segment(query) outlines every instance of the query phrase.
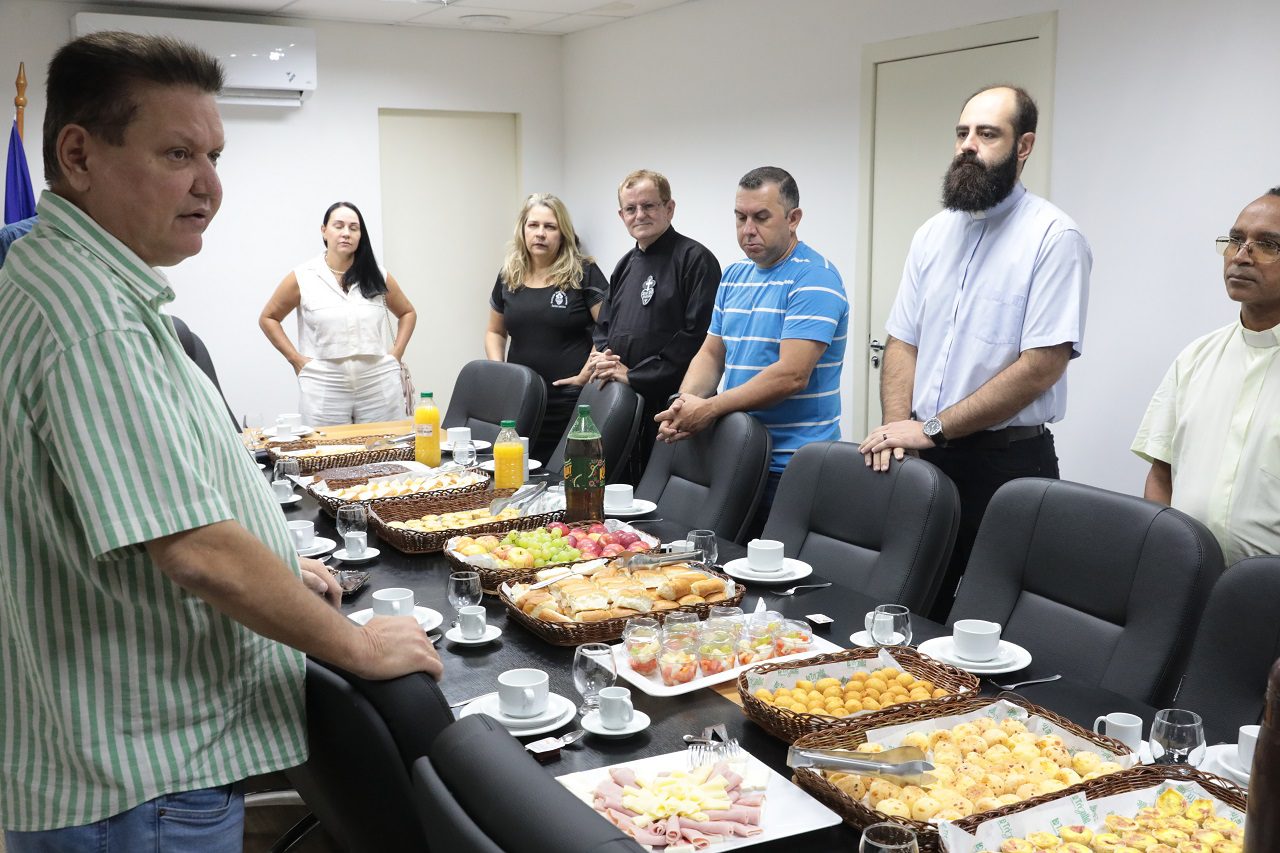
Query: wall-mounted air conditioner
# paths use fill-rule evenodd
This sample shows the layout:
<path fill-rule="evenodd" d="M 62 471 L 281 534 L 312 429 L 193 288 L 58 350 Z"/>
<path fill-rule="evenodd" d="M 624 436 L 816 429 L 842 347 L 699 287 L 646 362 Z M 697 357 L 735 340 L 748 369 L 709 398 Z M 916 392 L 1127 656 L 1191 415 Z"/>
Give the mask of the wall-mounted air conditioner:
<path fill-rule="evenodd" d="M 305 28 L 199 20 L 91 13 L 78 13 L 73 16 L 74 36 L 108 30 L 116 30 L 140 34 L 165 35 L 196 45 L 217 58 L 227 71 L 226 85 L 219 101 L 225 103 L 242 103 L 272 106 L 296 106 L 316 88 L 316 41 L 314 31 Z"/>

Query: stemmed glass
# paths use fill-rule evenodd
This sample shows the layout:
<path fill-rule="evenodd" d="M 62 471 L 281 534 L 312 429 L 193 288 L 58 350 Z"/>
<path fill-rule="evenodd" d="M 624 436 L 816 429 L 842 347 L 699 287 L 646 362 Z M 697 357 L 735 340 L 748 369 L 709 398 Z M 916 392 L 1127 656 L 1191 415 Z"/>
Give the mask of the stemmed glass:
<path fill-rule="evenodd" d="M 242 421 L 243 429 L 242 439 L 251 454 L 260 448 L 263 442 L 264 415 L 257 412 L 244 414 Z"/>
<path fill-rule="evenodd" d="M 918 853 L 918 843 L 913 830 L 895 823 L 884 822 L 870 825 L 864 829 L 859 846 L 859 853 Z"/>
<path fill-rule="evenodd" d="M 616 679 L 616 667 L 611 646 L 603 643 L 588 643 L 577 647 L 572 666 L 575 687 L 583 697 L 584 701 L 578 712 L 583 715 L 597 709 L 599 704 L 598 695 L 601 690 L 612 685 Z"/>
<path fill-rule="evenodd" d="M 718 564 L 718 541 L 714 530 L 691 530 L 686 537 L 691 549 L 701 551 L 703 555 L 703 560 L 707 565 L 714 566 Z"/>
<path fill-rule="evenodd" d="M 447 596 L 456 613 L 463 607 L 477 605 L 481 602 L 483 595 L 479 574 L 473 571 L 458 571 L 450 574 L 449 578 Z M 456 614 L 453 623 L 453 628 L 459 624 Z"/>
<path fill-rule="evenodd" d="M 1196 713 L 1181 709 L 1163 709 L 1156 714 L 1151 728 L 1150 745 L 1154 764 L 1183 764 L 1198 766 L 1205 756 L 1206 746 L 1202 718 Z"/>
<path fill-rule="evenodd" d="M 884 604 L 876 607 L 872 618 L 871 637 L 877 646 L 907 646 L 911 644 L 912 634 L 909 609 L 905 606 L 893 604 Z"/>
<path fill-rule="evenodd" d="M 338 506 L 336 521 L 336 530 L 342 538 L 347 556 L 353 558 L 358 558 L 363 556 L 367 543 L 367 511 L 365 505 L 356 503 Z"/>

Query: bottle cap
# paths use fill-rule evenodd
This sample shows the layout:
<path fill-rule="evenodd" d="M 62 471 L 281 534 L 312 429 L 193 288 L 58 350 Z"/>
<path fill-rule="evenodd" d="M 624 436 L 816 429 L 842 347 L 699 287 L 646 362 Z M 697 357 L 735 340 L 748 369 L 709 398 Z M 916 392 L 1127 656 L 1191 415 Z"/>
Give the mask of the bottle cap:
<path fill-rule="evenodd" d="M 420 398 L 429 399 L 433 398 L 433 392 L 429 391 L 424 391 L 420 393 Z"/>
<path fill-rule="evenodd" d="M 500 423 L 500 429 L 514 429 L 516 422 L 513 420 L 502 420 Z"/>
<path fill-rule="evenodd" d="M 590 416 L 590 404 L 580 404 L 577 406 L 578 416 Z"/>

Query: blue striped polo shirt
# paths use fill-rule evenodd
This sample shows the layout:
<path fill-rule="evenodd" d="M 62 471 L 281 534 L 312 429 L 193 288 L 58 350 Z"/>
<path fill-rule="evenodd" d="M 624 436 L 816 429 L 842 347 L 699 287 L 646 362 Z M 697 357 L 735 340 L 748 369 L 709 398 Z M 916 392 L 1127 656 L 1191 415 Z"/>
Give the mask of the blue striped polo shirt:
<path fill-rule="evenodd" d="M 784 338 L 817 341 L 828 345 L 811 374 L 806 389 L 768 408 L 749 412 L 768 427 L 774 444 L 770 471 L 782 472 L 795 450 L 809 442 L 840 439 L 840 380 L 847 336 L 848 304 L 841 277 L 833 265 L 801 241 L 792 253 L 771 268 L 763 269 L 745 258 L 725 269 L 717 294 L 709 333 L 722 338 L 726 353 L 723 386 L 725 391 L 742 385 L 779 359 L 780 343 Z"/>

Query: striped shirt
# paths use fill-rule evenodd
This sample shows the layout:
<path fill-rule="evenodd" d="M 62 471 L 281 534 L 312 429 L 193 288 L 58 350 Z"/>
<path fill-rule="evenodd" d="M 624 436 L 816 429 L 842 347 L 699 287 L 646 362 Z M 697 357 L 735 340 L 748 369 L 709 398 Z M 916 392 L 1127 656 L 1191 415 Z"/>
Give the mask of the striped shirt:
<path fill-rule="evenodd" d="M 253 633 L 171 582 L 148 556 L 144 542 L 234 518 L 298 571 L 284 519 L 258 471 L 226 420 L 225 408 L 211 382 L 188 360 L 160 307 L 175 296 L 164 278 L 67 200 L 46 191 L 38 206 L 40 224 L 13 248 L 0 275 L 0 591 L 0 824 L 11 830 L 50 829 L 98 821 L 165 793 L 215 786 L 300 763 L 306 756 L 302 654 Z"/>
<path fill-rule="evenodd" d="M 832 264 L 800 241 L 792 253 L 771 268 L 761 269 L 747 258 L 727 267 L 718 289 L 709 333 L 721 337 L 725 348 L 724 390 L 741 386 L 779 359 L 781 340 L 796 339 L 827 343 L 803 391 L 766 409 L 750 411 L 769 429 L 774 447 L 770 471 L 781 472 L 797 449 L 809 442 L 840 439 L 840 380 L 847 336 L 848 304 L 841 276 Z"/>

